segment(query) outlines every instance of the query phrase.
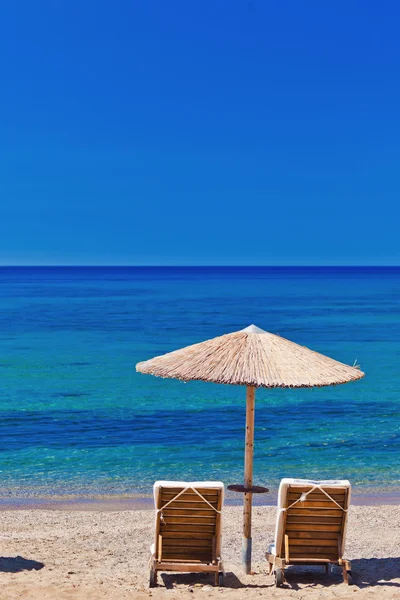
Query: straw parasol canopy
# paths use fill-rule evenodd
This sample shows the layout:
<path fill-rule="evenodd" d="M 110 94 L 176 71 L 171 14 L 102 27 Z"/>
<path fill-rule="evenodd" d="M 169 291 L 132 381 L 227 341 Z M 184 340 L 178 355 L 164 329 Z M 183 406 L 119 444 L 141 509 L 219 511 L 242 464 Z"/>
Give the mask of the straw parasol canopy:
<path fill-rule="evenodd" d="M 174 378 L 185 381 L 199 380 L 225 384 L 242 385 L 254 387 L 275 388 L 275 387 L 288 388 L 319 387 L 346 383 L 363 377 L 364 373 L 356 367 L 351 367 L 276 335 L 252 325 L 245 329 L 218 337 L 171 352 L 137 364 L 136 369 L 140 372 L 166 378 Z"/>
<path fill-rule="evenodd" d="M 351 367 L 274 334 L 269 333 L 252 324 L 245 329 L 183 348 L 137 364 L 135 369 L 140 372 L 166 378 L 174 378 L 185 381 L 196 380 L 235 385 L 243 385 L 247 386 L 246 401 L 246 416 L 244 485 L 229 486 L 230 488 L 244 493 L 242 561 L 246 572 L 251 573 L 251 528 L 252 494 L 268 490 L 253 485 L 254 414 L 255 408 L 255 389 L 260 387 L 269 388 L 294 388 L 317 387 L 341 384 L 360 379 L 365 375 L 357 366 Z"/>

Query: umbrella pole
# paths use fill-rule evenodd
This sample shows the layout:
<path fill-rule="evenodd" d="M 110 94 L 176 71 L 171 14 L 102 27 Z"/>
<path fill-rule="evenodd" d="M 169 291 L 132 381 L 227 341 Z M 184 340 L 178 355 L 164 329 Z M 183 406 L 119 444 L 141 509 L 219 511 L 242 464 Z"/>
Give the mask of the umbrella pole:
<path fill-rule="evenodd" d="M 252 489 L 253 467 L 254 431 L 255 392 L 255 388 L 248 386 L 246 392 L 246 423 L 245 446 L 245 459 L 244 482 L 244 488 Z M 242 562 L 246 574 L 251 572 L 251 557 L 252 547 L 251 528 L 252 506 L 252 493 L 244 493 L 243 526 Z"/>

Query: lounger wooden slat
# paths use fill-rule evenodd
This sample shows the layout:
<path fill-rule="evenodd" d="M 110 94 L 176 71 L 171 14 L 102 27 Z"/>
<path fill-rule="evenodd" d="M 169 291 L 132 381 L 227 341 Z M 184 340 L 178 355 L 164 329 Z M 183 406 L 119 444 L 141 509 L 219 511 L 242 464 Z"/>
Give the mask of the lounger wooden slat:
<path fill-rule="evenodd" d="M 325 508 L 335 508 L 343 507 L 346 501 L 346 498 L 338 498 L 333 502 L 325 497 L 311 497 L 307 496 L 307 501 L 301 504 L 307 508 L 307 504 L 313 508 L 316 506 L 321 506 Z M 300 500 L 298 496 L 289 500 L 289 505 L 294 503 Z M 313 504 L 317 502 L 319 504 Z"/>
<path fill-rule="evenodd" d="M 163 560 L 180 560 L 185 561 L 185 565 L 191 562 L 202 562 L 206 564 L 213 564 L 212 556 L 211 552 L 199 549 L 193 548 L 184 548 L 180 549 L 176 549 L 174 552 L 172 549 L 166 549 L 163 552 Z M 190 555 L 190 561 L 187 559 L 189 553 Z"/>
<path fill-rule="evenodd" d="M 325 493 L 320 492 L 315 491 L 308 494 L 307 497 L 310 500 L 321 500 L 330 501 Z M 346 498 L 344 493 L 339 494 L 335 493 L 331 493 L 327 492 L 332 499 L 338 502 L 345 501 Z M 300 497 L 302 492 L 296 491 L 297 492 L 292 492 L 288 494 L 288 499 L 289 503 L 296 500 Z"/>
<path fill-rule="evenodd" d="M 289 541 L 290 547 L 297 546 L 310 545 L 333 546 L 337 549 L 338 535 L 334 533 L 322 532 L 315 532 L 314 534 L 310 533 L 307 534 L 308 537 L 296 537 L 300 534 L 294 535 L 289 535 Z"/>
<path fill-rule="evenodd" d="M 212 508 L 201 504 L 187 503 L 175 504 L 171 503 L 165 508 L 163 512 L 164 516 L 167 515 L 178 514 L 180 517 L 184 513 L 202 516 L 215 516 L 215 511 L 216 507 Z"/>
<path fill-rule="evenodd" d="M 320 553 L 317 555 L 310 555 L 308 561 L 304 560 L 304 554 L 302 553 L 296 554 L 294 553 L 290 555 L 290 565 L 296 560 L 300 561 L 304 564 L 308 564 L 313 561 L 309 560 L 314 557 L 317 560 L 337 564 L 337 557 L 334 553 L 328 554 L 324 554 Z"/>
<path fill-rule="evenodd" d="M 187 548 L 191 547 L 212 549 L 213 542 L 212 539 L 199 539 L 177 538 L 165 538 L 163 535 L 163 549 L 167 549 L 168 547 L 177 548 Z"/>
<path fill-rule="evenodd" d="M 164 497 L 164 494 L 162 499 L 166 502 L 204 502 L 197 494 L 183 494 L 177 498 L 175 493 L 175 497 L 169 494 Z M 214 506 L 217 506 L 218 502 L 218 496 L 211 497 L 203 496 L 205 500 Z"/>
<path fill-rule="evenodd" d="M 168 537 L 162 536 L 163 538 L 162 540 L 163 548 L 170 547 L 178 547 L 187 546 L 211 548 L 212 547 L 214 538 L 202 538 L 172 537 Z"/>
<path fill-rule="evenodd" d="M 314 507 L 310 508 L 306 507 L 302 509 L 299 503 L 287 513 L 291 516 L 297 516 L 301 517 L 306 516 L 320 517 L 324 516 L 333 517 L 342 517 L 342 510 L 338 508 L 328 508 Z"/>
<path fill-rule="evenodd" d="M 294 540 L 300 540 L 311 539 L 315 540 L 320 539 L 328 539 L 337 541 L 338 537 L 338 531 L 294 531 L 287 528 L 287 532 L 291 543 L 295 543 Z"/>
<path fill-rule="evenodd" d="M 185 531 L 179 530 L 173 531 L 167 530 L 169 529 L 162 528 L 162 535 L 164 540 L 169 539 L 214 539 L 214 532 L 212 531 L 201 532 L 195 531 Z"/>
<path fill-rule="evenodd" d="M 308 501 L 301 502 L 301 509 L 314 508 L 320 508 L 326 510 L 340 510 L 339 505 L 342 509 L 344 506 L 344 502 L 339 502 L 336 504 L 328 500 L 320 500 Z M 300 505 L 296 505 L 297 508 Z"/>
<path fill-rule="evenodd" d="M 178 531 L 177 526 L 180 527 L 179 531 L 198 531 L 198 527 L 199 521 L 194 519 L 185 519 L 185 523 L 180 524 L 176 519 L 169 519 L 163 523 L 162 522 L 163 531 Z M 201 531 L 215 531 L 215 522 L 208 523 L 207 520 L 203 516 L 201 523 Z"/>
<path fill-rule="evenodd" d="M 213 565 L 215 566 L 213 562 L 210 557 L 209 553 L 204 553 L 191 549 L 191 558 L 192 556 L 190 563 L 187 559 L 188 552 L 174 553 L 169 553 L 167 552 L 163 553 L 163 562 L 178 561 L 186 565 L 193 563 L 202 564 Z M 181 569 L 175 569 L 177 572 Z M 164 571 L 164 567 L 161 569 Z"/>
<path fill-rule="evenodd" d="M 290 546 L 290 557 L 302 557 L 305 561 L 307 557 L 308 558 L 317 558 L 322 555 L 334 556 L 334 560 L 337 560 L 337 548 L 334 546 L 316 546 L 306 545 L 296 547 Z"/>
<path fill-rule="evenodd" d="M 205 503 L 198 495 L 188 495 L 184 494 L 176 498 L 168 495 L 165 499 L 163 495 L 163 500 L 166 502 L 177 503 L 196 502 Z M 210 505 L 216 506 L 218 502 L 218 497 L 212 498 L 205 498 Z"/>
<path fill-rule="evenodd" d="M 199 494 L 200 494 L 209 501 L 214 500 L 218 501 L 218 494 L 212 491 L 208 490 L 201 490 L 199 487 Z M 181 493 L 180 498 L 197 498 L 200 496 L 191 490 L 186 491 Z M 165 489 L 163 492 L 163 499 L 170 500 L 176 496 L 175 491 L 170 491 Z"/>
<path fill-rule="evenodd" d="M 180 517 L 182 521 L 182 525 L 186 525 L 190 527 L 207 526 L 215 527 L 216 520 L 210 517 L 200 516 L 183 517 L 177 516 L 169 516 L 168 518 L 164 516 L 165 526 L 177 525 Z"/>
<path fill-rule="evenodd" d="M 196 501 L 185 501 L 180 499 L 171 502 L 165 510 L 186 510 L 191 509 L 195 510 L 200 509 L 205 509 L 211 514 L 215 513 L 212 507 L 216 508 L 216 504 L 211 506 L 200 500 Z"/>
<path fill-rule="evenodd" d="M 180 555 L 175 555 L 163 554 L 163 568 L 156 571 L 157 572 L 161 570 L 163 571 L 172 570 L 176 572 L 183 571 L 180 567 L 182 565 L 188 566 L 197 564 L 198 566 L 203 565 L 214 566 L 213 572 L 216 571 L 215 567 L 209 559 L 209 555 L 191 553 L 193 557 L 189 564 L 186 557 L 188 555 L 183 553 Z M 172 569 L 167 569 L 164 565 L 166 562 L 175 563 L 175 567 Z M 186 570 L 191 571 L 191 568 Z"/>
<path fill-rule="evenodd" d="M 166 520 L 169 517 L 178 517 L 182 516 L 193 517 L 207 517 L 215 519 L 215 510 L 206 508 L 205 509 L 195 508 L 182 507 L 178 508 L 172 508 L 169 506 L 163 511 L 163 515 Z"/>
<path fill-rule="evenodd" d="M 314 533 L 331 532 L 336 534 L 341 531 L 341 524 L 332 524 L 300 523 L 287 523 L 286 525 L 287 531 L 290 535 L 296 532 L 316 532 Z"/>
<path fill-rule="evenodd" d="M 181 482 L 172 483 L 156 482 L 154 489 L 156 511 L 156 529 L 155 542 L 152 552 L 150 578 L 150 586 L 156 585 L 157 571 L 214 572 L 216 579 L 216 583 L 220 583 L 223 575 L 223 567 L 221 559 L 221 513 L 223 498 L 223 483 L 210 483 L 209 485 Z"/>
<path fill-rule="evenodd" d="M 164 571 L 194 572 L 210 572 L 215 573 L 215 566 L 213 565 L 202 564 L 202 561 L 194 561 L 188 565 L 183 561 L 176 560 L 178 561 L 169 561 L 164 563 Z"/>
<path fill-rule="evenodd" d="M 342 566 L 344 581 L 348 583 L 349 561 L 343 559 L 344 543 L 346 531 L 347 516 L 350 494 L 350 485 L 348 481 L 332 482 L 313 482 L 283 479 L 279 490 L 277 523 L 275 535 L 275 544 L 267 554 L 270 572 L 274 567 L 276 578 L 276 585 L 282 585 L 284 578 L 284 570 L 287 565 L 294 564 L 323 564 L 332 563 Z"/>
<path fill-rule="evenodd" d="M 309 525 L 309 528 L 313 527 L 333 525 L 337 525 L 341 526 L 343 520 L 339 517 L 328 517 L 317 515 L 319 516 L 298 516 L 288 515 L 287 518 L 286 523 L 292 527 L 296 525 Z"/>

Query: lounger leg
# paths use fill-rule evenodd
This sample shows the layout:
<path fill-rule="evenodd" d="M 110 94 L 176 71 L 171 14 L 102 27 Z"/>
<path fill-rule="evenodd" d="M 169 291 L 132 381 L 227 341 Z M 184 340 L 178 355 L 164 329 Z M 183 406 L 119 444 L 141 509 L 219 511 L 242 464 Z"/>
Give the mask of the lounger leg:
<path fill-rule="evenodd" d="M 268 565 L 268 574 L 270 575 L 272 573 L 274 564 L 274 557 L 272 554 L 268 553 L 266 553 L 265 557 L 266 557 Z"/>
<path fill-rule="evenodd" d="M 150 573 L 149 586 L 150 588 L 158 586 L 157 585 L 157 571 L 155 568 L 151 568 Z"/>
<path fill-rule="evenodd" d="M 344 563 L 342 566 L 343 580 L 345 584 L 349 584 L 348 572 L 346 567 L 348 566 Z"/>
<path fill-rule="evenodd" d="M 276 587 L 281 587 L 284 583 L 285 579 L 284 572 L 284 568 L 283 566 L 280 568 L 276 568 L 275 573 L 275 579 Z"/>
<path fill-rule="evenodd" d="M 344 583 L 350 585 L 351 581 L 351 565 L 350 561 L 345 560 L 342 565 L 343 577 Z"/>
<path fill-rule="evenodd" d="M 217 586 L 222 587 L 224 582 L 224 570 L 223 572 L 221 565 L 219 569 L 219 570 L 215 572 L 215 586 Z"/>

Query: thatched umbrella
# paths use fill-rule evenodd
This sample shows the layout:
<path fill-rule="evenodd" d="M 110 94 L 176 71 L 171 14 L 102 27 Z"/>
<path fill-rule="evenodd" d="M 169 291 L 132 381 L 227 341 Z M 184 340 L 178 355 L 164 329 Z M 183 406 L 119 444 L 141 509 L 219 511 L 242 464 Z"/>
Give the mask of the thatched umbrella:
<path fill-rule="evenodd" d="M 166 378 L 174 378 L 185 381 L 198 380 L 227 384 L 247 386 L 245 453 L 244 498 L 243 561 L 246 572 L 251 572 L 251 524 L 252 494 L 257 490 L 253 486 L 252 477 L 253 463 L 255 389 L 259 387 L 272 388 L 291 388 L 318 387 L 341 384 L 360 379 L 365 375 L 358 367 L 351 367 L 252 325 L 245 329 L 189 346 L 137 364 L 135 369 L 140 372 Z"/>

